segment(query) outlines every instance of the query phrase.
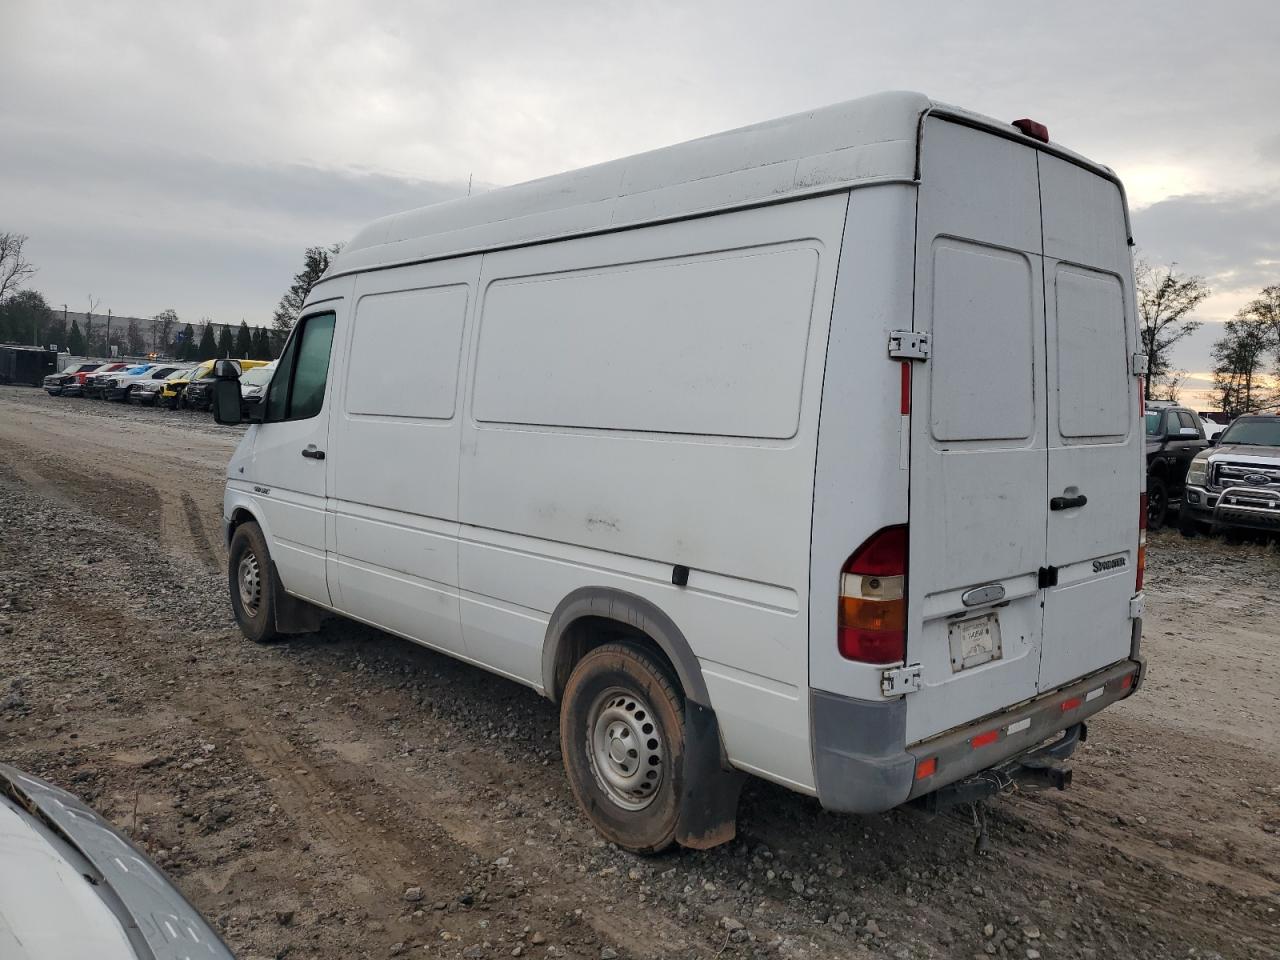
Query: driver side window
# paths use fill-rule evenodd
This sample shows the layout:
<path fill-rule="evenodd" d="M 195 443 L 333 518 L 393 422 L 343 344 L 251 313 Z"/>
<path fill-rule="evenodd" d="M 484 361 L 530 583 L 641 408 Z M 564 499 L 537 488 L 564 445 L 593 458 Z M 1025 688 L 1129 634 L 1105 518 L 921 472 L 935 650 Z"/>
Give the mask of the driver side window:
<path fill-rule="evenodd" d="M 270 422 L 307 419 L 318 415 L 323 405 L 336 316 L 332 311 L 304 317 L 297 325 L 281 356 L 268 393 L 265 421 Z"/>

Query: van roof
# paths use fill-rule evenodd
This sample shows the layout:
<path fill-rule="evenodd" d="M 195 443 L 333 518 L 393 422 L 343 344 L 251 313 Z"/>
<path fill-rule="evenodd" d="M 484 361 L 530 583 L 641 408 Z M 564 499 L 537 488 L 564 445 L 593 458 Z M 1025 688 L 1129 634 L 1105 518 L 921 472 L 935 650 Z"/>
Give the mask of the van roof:
<path fill-rule="evenodd" d="M 918 133 L 923 114 L 939 114 L 1016 138 L 1023 135 L 1009 124 L 943 104 L 915 92 L 885 92 L 737 129 L 576 170 L 384 217 L 361 230 L 334 260 L 325 277 L 581 235 L 885 182 L 915 182 Z M 1112 172 L 1053 145 L 1037 144 L 1114 180 Z"/>

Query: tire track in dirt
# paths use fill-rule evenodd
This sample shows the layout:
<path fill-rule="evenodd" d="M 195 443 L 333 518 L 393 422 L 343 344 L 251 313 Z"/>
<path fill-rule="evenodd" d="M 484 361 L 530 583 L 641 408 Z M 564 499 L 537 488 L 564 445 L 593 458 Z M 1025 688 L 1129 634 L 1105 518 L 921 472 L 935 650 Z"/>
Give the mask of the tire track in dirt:
<path fill-rule="evenodd" d="M 213 569 L 218 569 L 222 566 L 220 552 L 214 550 L 206 533 L 199 509 L 189 492 L 183 491 L 180 497 L 187 528 L 195 548 L 196 555 L 204 562 Z"/>

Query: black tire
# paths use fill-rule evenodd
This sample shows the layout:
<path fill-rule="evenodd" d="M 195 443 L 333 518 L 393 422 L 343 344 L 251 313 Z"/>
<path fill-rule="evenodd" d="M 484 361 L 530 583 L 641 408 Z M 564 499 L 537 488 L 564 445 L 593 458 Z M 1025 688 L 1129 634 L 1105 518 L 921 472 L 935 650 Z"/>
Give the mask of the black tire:
<path fill-rule="evenodd" d="M 640 854 L 658 853 L 674 843 L 684 792 L 684 701 L 677 682 L 661 662 L 637 644 L 609 643 L 591 650 L 576 665 L 566 685 L 561 704 L 560 733 L 565 769 L 576 800 L 600 834 L 623 849 Z M 608 745 L 597 769 L 596 744 Z M 617 797 L 622 795 L 632 806 L 625 806 Z"/>
<path fill-rule="evenodd" d="M 232 607 L 238 626 L 247 638 L 257 643 L 270 643 L 281 637 L 276 628 L 275 606 L 276 602 L 274 578 L 268 549 L 264 536 L 256 523 L 248 521 L 237 527 L 231 541 L 228 558 L 228 584 Z M 241 590 L 241 579 L 246 575 L 241 563 L 256 565 L 257 577 L 257 590 Z"/>
<path fill-rule="evenodd" d="M 1186 538 L 1195 538 L 1200 532 L 1199 524 L 1192 515 L 1190 509 L 1185 503 L 1180 507 L 1178 517 L 1178 529 L 1181 535 Z"/>
<path fill-rule="evenodd" d="M 1158 530 L 1163 527 L 1167 517 L 1169 504 L 1167 489 L 1163 480 L 1153 477 L 1148 477 L 1147 486 L 1147 525 L 1149 530 Z"/>

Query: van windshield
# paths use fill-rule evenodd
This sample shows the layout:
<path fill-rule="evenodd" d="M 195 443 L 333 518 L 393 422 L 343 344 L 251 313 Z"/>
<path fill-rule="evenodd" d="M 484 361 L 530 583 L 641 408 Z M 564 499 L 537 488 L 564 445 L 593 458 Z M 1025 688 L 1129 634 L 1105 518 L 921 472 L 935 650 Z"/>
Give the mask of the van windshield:
<path fill-rule="evenodd" d="M 1229 444 L 1280 447 L 1280 419 L 1238 419 L 1219 436 L 1219 443 L 1223 445 Z"/>

